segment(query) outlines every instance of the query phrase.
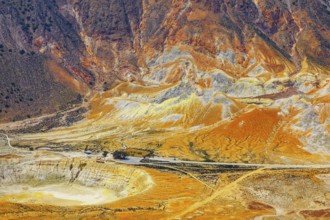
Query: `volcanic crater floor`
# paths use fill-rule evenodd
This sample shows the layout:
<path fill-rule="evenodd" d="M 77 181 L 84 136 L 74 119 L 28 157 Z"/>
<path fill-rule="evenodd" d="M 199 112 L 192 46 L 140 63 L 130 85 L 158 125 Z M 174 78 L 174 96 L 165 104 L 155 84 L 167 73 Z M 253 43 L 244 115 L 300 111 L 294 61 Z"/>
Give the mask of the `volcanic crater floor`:
<path fill-rule="evenodd" d="M 243 219 L 259 220 L 278 219 L 330 219 L 330 204 L 329 169 L 306 169 L 294 168 L 286 169 L 251 167 L 247 168 L 239 167 L 231 167 L 208 164 L 186 164 L 178 162 L 131 165 L 119 163 L 111 159 L 105 159 L 100 163 L 96 156 L 89 158 L 84 158 L 76 152 L 60 153 L 43 151 L 25 155 L 0 158 L 0 219 L 133 219 Z"/>
<path fill-rule="evenodd" d="M 118 164 L 98 164 L 93 161 L 87 160 L 83 158 L 71 158 L 73 159 L 34 161 L 22 161 L 17 158 L 15 163 L 13 160 L 2 160 L 0 164 L 0 200 L 13 203 L 62 206 L 98 205 L 108 203 L 138 194 L 149 189 L 154 185 L 152 179 L 145 171 L 132 167 L 125 166 Z"/>

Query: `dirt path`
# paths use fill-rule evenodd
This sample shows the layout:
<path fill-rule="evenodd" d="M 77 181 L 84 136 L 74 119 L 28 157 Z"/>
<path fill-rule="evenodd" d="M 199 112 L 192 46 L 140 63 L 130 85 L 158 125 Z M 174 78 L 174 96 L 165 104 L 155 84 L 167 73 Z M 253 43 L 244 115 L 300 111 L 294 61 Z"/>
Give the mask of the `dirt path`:
<path fill-rule="evenodd" d="M 195 203 L 184 210 L 180 213 L 168 219 L 179 219 L 185 215 L 211 202 L 216 198 L 220 196 L 225 196 L 229 195 L 232 191 L 237 185 L 240 182 L 246 178 L 253 175 L 261 173 L 263 173 L 261 172 L 267 168 L 261 168 L 243 175 L 236 180 L 230 183 L 223 187 L 218 189 L 215 191 L 209 196 L 203 200 Z"/>
<path fill-rule="evenodd" d="M 201 183 L 213 191 L 217 190 L 213 187 L 204 182 L 196 177 L 196 176 L 191 173 L 184 170 L 173 167 L 173 166 L 160 165 L 158 166 L 164 167 L 175 170 L 179 171 L 188 175 L 194 179 Z"/>

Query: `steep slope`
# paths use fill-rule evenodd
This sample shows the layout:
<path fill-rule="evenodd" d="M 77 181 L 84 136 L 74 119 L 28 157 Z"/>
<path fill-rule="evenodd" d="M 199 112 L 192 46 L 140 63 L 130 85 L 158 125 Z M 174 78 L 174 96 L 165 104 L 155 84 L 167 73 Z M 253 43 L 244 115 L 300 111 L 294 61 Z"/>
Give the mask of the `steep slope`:
<path fill-rule="evenodd" d="M 85 100 L 84 106 L 90 106 L 84 120 L 72 126 L 56 129 L 47 134 L 19 135 L 15 141 L 21 145 L 57 145 L 70 144 L 73 148 L 88 145 L 113 149 L 126 145 L 130 147 L 149 148 L 162 155 L 201 160 L 228 161 L 302 163 L 306 160 L 326 162 L 329 155 L 329 109 L 330 25 L 329 6 L 325 1 L 289 0 L 267 1 L 248 0 L 230 1 L 185 0 L 181 1 L 153 0 L 105 0 L 99 1 L 77 0 L 43 1 L 39 0 L 1 2 L 0 11 L 2 29 L 6 31 L 0 33 L 0 43 L 5 54 L 10 47 L 14 55 L 0 57 L 5 65 L 0 66 L 1 83 L 12 88 L 3 87 L 0 116 L 1 122 L 34 117 L 27 120 L 0 125 L 0 129 L 23 133 L 44 131 L 57 126 L 68 125 L 66 113 L 38 118 L 37 116 L 74 107 Z M 23 91 L 25 96 L 20 95 L 18 91 Z"/>

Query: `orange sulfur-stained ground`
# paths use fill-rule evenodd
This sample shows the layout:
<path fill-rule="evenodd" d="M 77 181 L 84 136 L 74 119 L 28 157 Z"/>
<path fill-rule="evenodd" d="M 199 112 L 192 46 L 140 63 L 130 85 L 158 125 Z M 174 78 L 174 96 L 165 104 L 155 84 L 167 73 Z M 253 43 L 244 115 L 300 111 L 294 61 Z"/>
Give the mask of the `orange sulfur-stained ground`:
<path fill-rule="evenodd" d="M 293 218 L 301 215 L 308 216 L 312 219 L 317 217 L 330 215 L 328 209 L 330 202 L 328 198 L 330 194 L 327 189 L 329 182 L 324 180 L 329 177 L 329 170 L 265 170 L 264 168 L 244 171 L 218 172 L 210 174 L 215 182 L 210 181 L 210 176 L 190 172 L 187 167 L 171 169 L 162 165 L 157 165 L 152 168 L 138 167 L 148 173 L 152 178 L 154 185 L 150 190 L 109 204 L 71 207 L 61 207 L 45 205 L 18 204 L 1 202 L 0 211 L 0 218 L 5 220 L 14 219 L 98 219 L 102 220 L 109 219 L 127 220 L 142 219 L 150 220 L 155 219 L 219 219 L 223 220 L 232 219 L 262 219 L 262 217 L 280 217 Z M 306 203 L 314 207 L 314 211 L 306 210 Z M 286 184 L 285 188 L 277 184 L 271 184 L 275 179 L 281 184 Z M 296 191 L 290 191 L 291 187 L 296 187 Z M 200 169 L 205 170 L 206 166 Z M 258 193 L 267 191 L 268 193 Z M 180 172 L 185 170 L 186 173 Z"/>

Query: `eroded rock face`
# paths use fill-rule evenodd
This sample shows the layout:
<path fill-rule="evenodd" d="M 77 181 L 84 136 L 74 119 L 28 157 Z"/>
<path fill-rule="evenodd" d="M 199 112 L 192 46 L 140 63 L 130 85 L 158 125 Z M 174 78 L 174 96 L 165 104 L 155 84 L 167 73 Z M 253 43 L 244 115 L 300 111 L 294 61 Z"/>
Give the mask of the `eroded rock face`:
<path fill-rule="evenodd" d="M 149 189 L 153 186 L 153 182 L 150 176 L 144 171 L 135 168 L 112 164 L 100 164 L 87 160 L 75 158 L 58 161 L 23 162 L 18 159 L 2 160 L 0 166 L 1 185 L 0 196 L 3 200 L 7 200 L 18 203 L 43 203 L 57 205 L 81 205 L 107 203 L 123 198 L 141 193 Z M 64 204 L 55 204 L 60 201 Z M 55 196 L 49 196 L 48 194 Z M 34 201 L 33 197 L 36 197 Z"/>
<path fill-rule="evenodd" d="M 323 1 L 292 0 L 284 1 L 202 1 L 198 0 L 172 1 L 129 0 L 119 1 L 111 0 L 93 1 L 77 0 L 45 1 L 35 0 L 28 1 L 3 1 L 0 5 L 0 21 L 1 31 L 0 36 L 1 88 L 1 110 L 0 115 L 1 121 L 19 120 L 71 107 L 75 103 L 81 102 L 80 96 L 85 96 L 89 90 L 96 91 L 108 90 L 121 81 L 131 81 L 139 84 L 152 83 L 172 83 L 184 81 L 212 88 L 214 77 L 208 74 L 220 70 L 237 79 L 247 76 L 258 70 L 267 78 L 299 72 L 303 66 L 302 62 L 307 63 L 305 70 L 327 72 L 330 63 L 328 43 L 329 39 L 329 6 Z M 50 100 L 53 105 L 46 105 Z"/>
<path fill-rule="evenodd" d="M 117 1 L 113 0 L 91 1 L 66 0 L 42 2 L 38 0 L 25 2 L 17 0 L 0 4 L 1 25 L 9 31 L 0 34 L 1 53 L 8 53 L 18 60 L 2 56 L 3 62 L 11 65 L 0 66 L 2 88 L 0 120 L 7 121 L 23 119 L 76 106 L 84 100 L 89 112 L 76 110 L 65 114 L 60 113 L 47 118 L 29 120 L 0 126 L 1 130 L 20 132 L 35 132 L 44 131 L 60 126 L 73 126 L 69 130 L 63 129 L 56 133 L 22 136 L 16 141 L 21 145 L 45 145 L 67 144 L 74 145 L 90 141 L 95 146 L 103 145 L 107 148 L 115 148 L 108 143 L 117 142 L 119 147 L 124 141 L 127 146 L 144 148 L 151 146 L 163 155 L 180 156 L 178 149 L 188 149 L 184 156 L 189 158 L 222 161 L 287 162 L 287 157 L 309 157 L 309 153 L 328 155 L 328 146 L 316 147 L 329 141 L 329 104 L 329 7 L 324 1 L 289 0 L 285 1 L 216 1 L 196 0 L 174 1 L 129 0 Z M 17 66 L 15 73 L 9 75 L 5 72 L 15 70 L 12 66 Z M 39 98 L 30 97 L 28 91 L 32 91 Z M 305 117 L 312 118 L 307 123 Z"/>

